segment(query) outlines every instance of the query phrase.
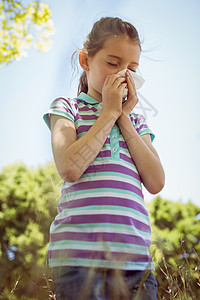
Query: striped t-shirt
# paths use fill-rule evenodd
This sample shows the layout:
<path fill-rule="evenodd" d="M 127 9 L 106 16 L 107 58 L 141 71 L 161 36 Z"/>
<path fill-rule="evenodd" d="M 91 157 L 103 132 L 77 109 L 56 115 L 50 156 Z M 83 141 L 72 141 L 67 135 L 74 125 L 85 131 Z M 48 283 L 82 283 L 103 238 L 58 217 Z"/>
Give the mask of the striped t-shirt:
<path fill-rule="evenodd" d="M 47 256 L 50 267 L 61 266 L 76 266 L 95 267 L 118 268 L 128 270 L 135 270 L 154 269 L 154 267 L 151 256 L 149 252 L 149 248 L 151 241 L 151 232 L 149 215 L 146 208 L 143 196 L 140 176 L 130 154 L 117 122 L 116 122 L 106 140 L 101 150 L 95 159 L 76 182 L 64 182 L 61 188 L 62 195 L 58 207 L 58 213 L 50 228 L 50 242 Z M 74 122 L 78 138 L 81 138 L 91 127 L 100 115 L 101 111 L 101 103 L 82 92 L 77 98 L 73 99 L 60 97 L 54 100 L 48 112 L 44 115 L 44 119 L 50 129 L 50 115 L 52 114 L 61 116 L 69 119 Z M 130 115 L 131 122 L 140 136 L 146 134 L 150 134 L 153 141 L 154 136 L 148 127 L 143 116 L 132 112 Z M 84 157 L 90 156 L 93 150 L 91 145 L 87 144 L 76 153 Z M 76 160 L 72 163 L 76 164 Z"/>

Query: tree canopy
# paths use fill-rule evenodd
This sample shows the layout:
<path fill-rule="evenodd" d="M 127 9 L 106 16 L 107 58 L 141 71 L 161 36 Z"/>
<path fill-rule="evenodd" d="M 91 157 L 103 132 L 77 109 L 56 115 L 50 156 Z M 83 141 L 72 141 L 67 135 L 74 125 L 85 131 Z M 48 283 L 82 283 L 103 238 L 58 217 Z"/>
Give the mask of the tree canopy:
<path fill-rule="evenodd" d="M 18 60 L 22 57 L 27 55 L 27 51 L 32 45 L 41 51 L 48 51 L 51 45 L 51 41 L 50 37 L 55 31 L 55 30 L 51 16 L 51 11 L 49 6 L 47 3 L 43 3 L 39 1 L 32 1 L 25 5 L 25 1 L 15 0 L 0 0 L 0 64 L 8 64 L 14 62 L 12 61 Z"/>

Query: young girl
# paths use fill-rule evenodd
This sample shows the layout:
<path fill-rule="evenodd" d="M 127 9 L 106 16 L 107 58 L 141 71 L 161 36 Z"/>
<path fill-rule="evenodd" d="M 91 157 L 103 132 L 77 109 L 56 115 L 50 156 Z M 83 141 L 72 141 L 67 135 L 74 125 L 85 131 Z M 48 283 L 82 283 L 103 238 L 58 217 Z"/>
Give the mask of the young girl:
<path fill-rule="evenodd" d="M 49 111 L 44 115 L 44 119 L 51 130 L 53 155 L 58 172 L 64 181 L 61 189 L 62 196 L 58 206 L 58 214 L 50 227 L 50 243 L 48 251 L 48 261 L 52 271 L 57 300 L 64 299 L 156 299 L 156 280 L 151 271 L 154 267 L 149 251 L 150 241 L 150 222 L 143 198 L 142 183 L 152 195 L 160 192 L 164 184 L 164 172 L 158 155 L 151 143 L 154 137 L 143 116 L 131 112 L 138 101 L 135 85 L 129 70 L 136 72 L 139 65 L 141 47 L 138 34 L 134 26 L 117 18 L 106 17 L 99 20 L 94 25 L 84 44 L 83 49 L 79 50 L 79 63 L 83 70 L 79 86 L 78 97 L 73 99 L 65 98 L 58 98 L 53 102 Z M 128 86 L 128 95 L 126 101 L 123 100 L 123 91 Z M 127 68 L 125 78 L 116 73 Z"/>

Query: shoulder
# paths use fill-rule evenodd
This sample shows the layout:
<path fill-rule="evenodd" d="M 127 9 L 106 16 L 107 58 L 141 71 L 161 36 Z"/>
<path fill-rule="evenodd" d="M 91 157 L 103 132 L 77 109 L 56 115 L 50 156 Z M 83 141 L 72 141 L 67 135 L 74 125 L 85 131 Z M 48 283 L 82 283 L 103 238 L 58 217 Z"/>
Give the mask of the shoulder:
<path fill-rule="evenodd" d="M 50 119 L 51 115 L 56 115 L 62 117 L 64 117 L 70 119 L 74 123 L 77 117 L 79 108 L 78 105 L 78 99 L 73 98 L 59 97 L 52 101 L 49 109 L 43 116 L 43 118 L 45 122 L 48 126 L 50 129 Z"/>
<path fill-rule="evenodd" d="M 78 103 L 79 103 L 78 99 L 74 98 L 65 97 L 61 96 L 62 97 L 59 97 L 54 100 L 53 101 L 51 105 L 51 108 L 56 105 L 70 106 L 76 108 L 78 108 Z"/>
<path fill-rule="evenodd" d="M 150 134 L 151 140 L 152 141 L 154 140 L 155 136 L 153 132 L 151 130 L 147 124 L 145 117 L 141 114 L 137 114 L 133 112 L 131 112 L 130 117 L 132 123 L 139 135 L 142 136 L 148 134 Z"/>
<path fill-rule="evenodd" d="M 79 106 L 80 102 L 79 100 L 75 98 L 63 97 L 58 97 L 51 103 L 50 110 L 60 110 L 71 113 L 74 117 L 75 117 L 79 110 Z"/>
<path fill-rule="evenodd" d="M 141 123 L 146 123 L 146 119 L 145 118 L 142 114 L 138 114 L 133 112 L 130 113 L 130 118 L 132 122 L 136 125 L 139 125 Z"/>

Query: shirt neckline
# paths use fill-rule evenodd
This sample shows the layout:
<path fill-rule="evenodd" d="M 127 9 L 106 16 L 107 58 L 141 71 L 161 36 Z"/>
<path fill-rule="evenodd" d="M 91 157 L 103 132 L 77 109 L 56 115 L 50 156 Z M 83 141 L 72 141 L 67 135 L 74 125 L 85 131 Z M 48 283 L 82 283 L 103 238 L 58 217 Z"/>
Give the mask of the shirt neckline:
<path fill-rule="evenodd" d="M 77 98 L 78 99 L 83 100 L 89 104 L 98 104 L 101 102 L 99 102 L 95 99 L 86 94 L 87 93 L 81 92 Z"/>

